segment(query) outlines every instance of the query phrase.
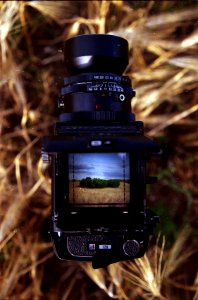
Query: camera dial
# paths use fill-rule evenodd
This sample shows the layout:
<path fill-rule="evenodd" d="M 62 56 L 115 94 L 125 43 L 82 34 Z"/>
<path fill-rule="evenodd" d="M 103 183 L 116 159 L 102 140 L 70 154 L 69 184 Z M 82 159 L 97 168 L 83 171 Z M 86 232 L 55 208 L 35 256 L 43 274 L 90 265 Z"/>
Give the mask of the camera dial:
<path fill-rule="evenodd" d="M 140 247 L 139 243 L 135 240 L 128 240 L 124 243 L 123 247 L 124 253 L 128 256 L 129 256 L 133 257 L 137 255 L 140 249 Z"/>

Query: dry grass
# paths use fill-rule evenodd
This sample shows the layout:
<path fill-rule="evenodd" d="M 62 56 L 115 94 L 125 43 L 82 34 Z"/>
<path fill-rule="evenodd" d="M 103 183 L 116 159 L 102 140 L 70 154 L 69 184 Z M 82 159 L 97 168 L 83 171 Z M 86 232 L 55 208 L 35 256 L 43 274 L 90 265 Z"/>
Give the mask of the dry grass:
<path fill-rule="evenodd" d="M 198 58 L 197 53 L 198 29 L 198 5 L 196 1 L 106 1 L 0 1 L 0 90 L 1 95 L 0 104 L 0 228 L 0 299 L 110 299 L 155 299 L 194 300 L 198 298 L 197 269 L 194 251 L 197 245 L 195 229 L 187 232 L 180 229 L 187 223 L 189 227 L 196 228 L 198 207 L 197 202 L 197 136 Z M 149 198 L 152 205 L 162 201 L 170 211 L 180 233 L 174 243 L 166 247 L 164 237 L 161 242 L 153 243 L 146 256 L 133 262 L 114 264 L 105 269 L 93 270 L 89 264 L 80 264 L 73 262 L 60 262 L 54 258 L 51 244 L 46 236 L 47 229 L 46 222 L 50 212 L 50 178 L 40 158 L 41 137 L 51 132 L 51 127 L 55 119 L 55 101 L 58 90 L 57 83 L 64 72 L 62 61 L 61 47 L 63 40 L 80 33 L 113 33 L 128 39 L 130 46 L 130 62 L 126 72 L 132 79 L 137 95 L 133 100 L 132 107 L 138 119 L 144 120 L 148 134 L 165 140 L 169 143 L 172 155 L 168 161 L 164 161 L 160 172 L 160 183 L 156 186 L 155 191 Z M 99 289 L 91 282 L 97 283 Z M 169 239 L 165 237 L 167 245 Z"/>

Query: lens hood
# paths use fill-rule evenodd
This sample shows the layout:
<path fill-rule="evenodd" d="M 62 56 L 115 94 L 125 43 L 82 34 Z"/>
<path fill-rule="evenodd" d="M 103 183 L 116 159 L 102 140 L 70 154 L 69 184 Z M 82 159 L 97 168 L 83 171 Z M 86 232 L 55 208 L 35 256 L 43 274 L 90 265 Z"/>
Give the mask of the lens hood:
<path fill-rule="evenodd" d="M 86 34 L 82 35 L 76 36 L 65 41 L 64 46 L 64 58 L 67 71 L 71 75 L 76 75 L 82 73 L 93 72 L 97 72 L 112 73 L 121 75 L 125 69 L 128 64 L 128 42 L 124 39 L 120 37 L 111 35 L 101 34 Z"/>

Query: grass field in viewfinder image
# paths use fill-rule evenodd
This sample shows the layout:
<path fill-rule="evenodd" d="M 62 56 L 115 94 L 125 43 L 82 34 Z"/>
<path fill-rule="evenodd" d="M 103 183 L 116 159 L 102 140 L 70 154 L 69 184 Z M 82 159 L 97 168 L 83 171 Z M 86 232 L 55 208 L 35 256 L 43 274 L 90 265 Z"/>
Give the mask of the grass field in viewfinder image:
<path fill-rule="evenodd" d="M 108 204 L 115 203 L 119 205 L 129 202 L 129 191 L 130 187 L 129 180 L 129 158 L 128 154 L 124 153 L 77 153 L 69 155 L 69 197 L 71 202 L 77 204 Z M 103 179 L 107 180 L 114 179 L 119 180 L 120 183 L 118 187 L 90 188 L 80 186 L 80 180 L 86 178 L 86 177 Z"/>
<path fill-rule="evenodd" d="M 125 182 L 125 183 L 121 181 L 119 187 L 115 188 L 108 187 L 104 188 L 85 188 L 80 187 L 80 181 L 75 181 L 73 184 L 73 181 L 70 181 L 70 200 L 76 204 L 105 204 L 110 203 L 108 204 L 114 203 L 119 204 L 128 203 L 129 201 L 129 192 L 130 184 Z M 125 192 L 124 189 L 124 183 L 125 185 Z M 124 198 L 124 192 L 125 194 L 125 201 Z"/>

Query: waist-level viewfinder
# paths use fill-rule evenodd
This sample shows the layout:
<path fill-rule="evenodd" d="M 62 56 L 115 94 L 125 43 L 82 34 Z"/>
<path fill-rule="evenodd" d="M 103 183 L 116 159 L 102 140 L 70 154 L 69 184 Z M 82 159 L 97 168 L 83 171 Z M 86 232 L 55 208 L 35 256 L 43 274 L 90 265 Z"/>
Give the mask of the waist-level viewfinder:
<path fill-rule="evenodd" d="M 135 116 L 131 111 L 131 99 L 136 95 L 131 86 L 130 78 L 122 75 L 128 63 L 128 42 L 124 39 L 113 35 L 92 34 L 76 36 L 67 40 L 64 45 L 64 61 L 68 76 L 64 78 L 58 102 L 60 113 L 59 121 L 54 125 L 54 133 L 43 140 L 43 158 L 52 164 L 52 198 L 51 235 L 57 256 L 62 259 L 70 259 L 84 261 L 91 261 L 94 268 L 102 267 L 114 262 L 142 257 L 147 249 L 149 237 L 158 219 L 158 217 L 146 207 L 146 184 L 150 181 L 146 174 L 146 164 L 151 154 L 160 150 L 155 142 L 144 136 L 143 122 L 135 120 Z"/>

